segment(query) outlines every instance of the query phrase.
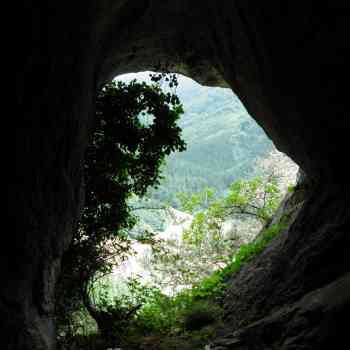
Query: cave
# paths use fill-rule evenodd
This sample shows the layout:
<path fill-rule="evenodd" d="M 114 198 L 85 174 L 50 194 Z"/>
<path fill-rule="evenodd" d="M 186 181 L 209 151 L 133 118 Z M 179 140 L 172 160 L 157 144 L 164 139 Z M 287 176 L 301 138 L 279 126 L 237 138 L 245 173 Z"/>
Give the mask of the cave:
<path fill-rule="evenodd" d="M 0 290 L 1 344 L 6 350 L 55 349 L 55 332 L 52 317 L 55 282 L 60 271 L 60 259 L 69 242 L 83 202 L 81 165 L 93 118 L 93 102 L 97 89 L 107 80 L 121 73 L 165 69 L 184 74 L 205 85 L 231 87 L 240 98 L 249 112 L 274 142 L 278 149 L 289 155 L 305 172 L 313 185 L 293 224 L 282 238 L 256 262 L 241 271 L 227 296 L 227 327 L 216 349 L 325 349 L 347 340 L 344 320 L 350 305 L 350 234 L 349 183 L 347 174 L 348 140 L 350 129 L 347 88 L 349 73 L 349 4 L 345 2 L 322 3 L 310 1 L 301 5 L 293 1 L 261 3 L 253 1 L 191 2 L 183 0 L 96 1 L 90 0 L 83 2 L 42 4 L 35 6 L 20 4 L 16 12 L 16 28 L 11 39 L 14 44 L 10 51 L 15 75 L 15 118 L 8 118 L 6 130 L 9 139 L 7 143 L 6 184 L 8 196 L 6 230 L 1 252 L 1 268 L 2 282 Z M 243 313 L 246 320 L 255 322 L 246 326 L 241 321 Z"/>

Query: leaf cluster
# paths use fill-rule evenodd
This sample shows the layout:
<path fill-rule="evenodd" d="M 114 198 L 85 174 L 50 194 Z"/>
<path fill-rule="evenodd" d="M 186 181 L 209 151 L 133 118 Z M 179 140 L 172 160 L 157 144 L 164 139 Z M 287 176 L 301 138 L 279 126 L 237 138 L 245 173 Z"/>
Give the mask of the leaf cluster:
<path fill-rule="evenodd" d="M 67 322 L 64 315 L 80 308 L 83 295 L 89 293 L 89 287 L 95 279 L 110 273 L 113 267 L 132 253 L 128 233 L 136 221 L 127 200 L 133 195 L 144 196 L 148 188 L 159 183 L 161 167 L 170 152 L 185 150 L 185 143 L 181 137 L 181 130 L 177 124 L 184 110 L 177 95 L 171 92 L 164 92 L 157 83 L 149 85 L 135 80 L 127 84 L 113 81 L 105 85 L 96 98 L 96 113 L 95 124 L 90 143 L 87 149 L 84 162 L 85 196 L 85 203 L 79 224 L 74 233 L 72 242 L 63 259 L 62 272 L 58 287 L 57 302 L 57 316 Z"/>
<path fill-rule="evenodd" d="M 181 241 L 169 239 L 158 243 L 157 250 L 153 252 L 151 265 L 154 277 L 160 283 L 170 285 L 176 288 L 180 285 L 192 285 L 209 276 L 211 272 L 231 262 L 232 254 L 244 243 L 255 236 L 263 226 L 268 224 L 282 197 L 281 193 L 277 185 L 277 181 L 272 175 L 265 178 L 259 177 L 248 180 L 239 180 L 232 183 L 225 197 L 217 197 L 213 189 L 208 188 L 201 192 L 195 193 L 179 193 L 178 197 L 183 206 L 183 210 L 192 213 L 194 216 L 189 228 L 183 230 Z M 227 222 L 231 228 L 228 230 L 224 228 Z M 212 282 L 217 288 L 221 287 L 213 280 Z"/>

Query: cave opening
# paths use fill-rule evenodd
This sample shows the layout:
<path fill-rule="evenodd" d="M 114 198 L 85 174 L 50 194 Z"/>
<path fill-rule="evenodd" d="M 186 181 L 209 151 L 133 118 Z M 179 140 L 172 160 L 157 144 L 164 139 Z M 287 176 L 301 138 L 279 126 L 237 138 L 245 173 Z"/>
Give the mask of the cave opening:
<path fill-rule="evenodd" d="M 128 245 L 122 253 L 119 249 L 121 241 L 117 242 L 118 248 L 114 251 L 113 239 L 100 242 L 113 249 L 100 252 L 100 259 L 115 259 L 115 255 L 122 256 L 107 270 L 103 268 L 92 276 L 86 297 L 91 299 L 83 308 L 72 313 L 69 326 L 72 333 L 67 334 L 67 325 L 60 323 L 58 340 L 62 343 L 80 336 L 93 342 L 92 338 L 98 334 L 103 337 L 106 345 L 131 348 L 133 341 L 141 347 L 146 338 L 168 333 L 167 342 L 177 341 L 187 332 L 187 345 L 192 347 L 196 331 L 203 334 L 202 345 L 209 341 L 208 328 L 211 332 L 220 326 L 225 279 L 230 277 L 230 269 L 237 269 L 247 257 L 243 251 L 250 250 L 251 255 L 261 254 L 262 241 L 282 228 L 275 224 L 269 227 L 275 213 L 284 196 L 295 186 L 298 166 L 285 155 L 277 151 L 269 138 L 249 115 L 236 95 L 229 89 L 203 86 L 182 75 L 177 75 L 176 93 L 184 107 L 184 113 L 178 122 L 188 149 L 168 155 L 162 168 L 162 180 L 157 188 L 150 188 L 146 196 L 132 195 L 127 204 L 138 221 L 126 232 Z M 152 84 L 151 77 L 155 71 L 117 76 L 114 81 L 129 84 L 134 81 Z M 140 114 L 136 117 L 146 125 L 152 125 L 154 116 Z M 180 332 L 178 336 L 171 336 L 176 328 Z M 81 244 L 87 246 L 86 239 L 82 239 Z M 216 316 L 209 315 L 207 308 Z M 128 315 L 127 320 L 121 317 Z M 165 91 L 169 88 L 164 84 Z M 267 234 L 262 232 L 265 227 Z"/>
<path fill-rule="evenodd" d="M 338 342 L 342 348 L 348 337 L 344 327 L 349 307 L 349 217 L 349 186 L 347 165 L 349 125 L 347 100 L 349 68 L 349 4 L 342 2 L 325 3 L 310 2 L 302 7 L 296 2 L 287 3 L 243 1 L 201 2 L 193 6 L 187 1 L 91 1 L 81 6 L 80 2 L 70 3 L 69 10 L 63 2 L 53 2 L 48 6 L 19 7 L 14 42 L 19 43 L 9 50 L 14 58 L 16 118 L 10 118 L 10 128 L 6 130 L 11 139 L 6 149 L 10 163 L 7 169 L 8 223 L 3 226 L 12 228 L 0 253 L 2 278 L 0 303 L 2 344 L 9 349 L 55 349 L 55 330 L 53 322 L 55 283 L 59 275 L 61 257 L 69 244 L 82 204 L 81 189 L 82 185 L 81 166 L 91 123 L 95 88 L 115 74 L 155 68 L 159 61 L 173 64 L 176 70 L 205 83 L 233 87 L 253 116 L 276 143 L 279 149 L 290 155 L 307 173 L 314 183 L 305 192 L 305 199 L 298 209 L 295 221 L 281 238 L 262 256 L 238 273 L 225 298 L 226 330 L 219 335 L 216 349 L 229 348 L 233 345 L 239 348 L 284 349 L 297 348 L 326 349 Z"/>

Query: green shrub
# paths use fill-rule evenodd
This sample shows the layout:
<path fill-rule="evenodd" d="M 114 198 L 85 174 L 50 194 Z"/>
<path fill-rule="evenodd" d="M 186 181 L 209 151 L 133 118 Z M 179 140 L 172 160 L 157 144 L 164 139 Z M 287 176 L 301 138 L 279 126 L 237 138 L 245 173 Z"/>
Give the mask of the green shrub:
<path fill-rule="evenodd" d="M 287 189 L 288 193 L 292 193 L 295 192 L 296 188 L 296 186 L 290 185 L 290 187 L 289 185 Z"/>
<path fill-rule="evenodd" d="M 193 287 L 192 294 L 195 299 L 215 299 L 222 296 L 225 289 L 225 285 L 221 273 L 222 270 L 218 270 L 209 276 L 205 278 L 199 283 Z"/>
<path fill-rule="evenodd" d="M 219 305 L 212 302 L 206 301 L 200 300 L 202 301 L 196 301 L 190 305 L 184 314 L 184 329 L 190 331 L 197 330 L 201 329 L 210 324 L 214 323 L 220 319 L 222 315 L 222 309 Z"/>
<path fill-rule="evenodd" d="M 246 263 L 252 260 L 263 251 L 272 239 L 278 235 L 286 225 L 280 224 L 275 224 L 263 231 L 255 241 L 242 246 L 232 258 L 232 262 L 224 268 L 218 270 L 198 283 L 190 289 L 185 289 L 174 296 L 165 295 L 158 287 L 142 285 L 136 280 L 131 280 L 129 286 L 130 295 L 126 296 L 120 295 L 114 299 L 111 305 L 105 305 L 106 309 L 123 305 L 125 307 L 137 304 L 143 304 L 132 320 L 123 331 L 122 335 L 129 347 L 131 339 L 139 339 L 151 336 L 170 340 L 163 345 L 169 344 L 175 339 L 183 339 L 184 343 L 193 345 L 193 349 L 201 347 L 210 336 L 206 329 L 212 330 L 221 319 L 222 313 L 221 303 L 227 284 L 228 279 Z M 108 304 L 111 298 L 102 299 Z"/>
<path fill-rule="evenodd" d="M 169 332 L 170 330 L 178 324 L 178 316 L 177 307 L 174 302 L 169 296 L 165 295 L 160 292 L 159 294 L 154 294 L 153 298 L 147 301 L 147 302 L 141 309 L 137 315 L 136 320 L 136 327 L 143 332 L 144 335 L 154 333 L 156 334 Z"/>

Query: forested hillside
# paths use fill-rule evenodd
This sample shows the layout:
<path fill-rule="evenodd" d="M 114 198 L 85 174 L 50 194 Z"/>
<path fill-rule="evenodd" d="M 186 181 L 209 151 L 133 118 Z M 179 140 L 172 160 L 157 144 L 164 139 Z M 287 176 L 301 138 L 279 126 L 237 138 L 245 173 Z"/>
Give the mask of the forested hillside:
<path fill-rule="evenodd" d="M 177 207 L 176 192 L 195 192 L 207 187 L 215 188 L 219 193 L 223 193 L 234 180 L 256 176 L 255 160 L 266 155 L 274 146 L 264 132 L 249 115 L 237 97 L 229 89 L 204 87 L 184 76 L 179 76 L 179 85 L 177 89 L 177 93 L 183 103 L 185 112 L 180 122 L 188 149 L 184 152 L 172 154 L 168 159 L 163 171 L 164 178 L 159 188 L 151 192 L 151 199 Z M 142 73 L 138 74 L 130 74 L 120 77 L 121 80 L 128 81 L 136 79 L 149 81 L 149 73 Z"/>

